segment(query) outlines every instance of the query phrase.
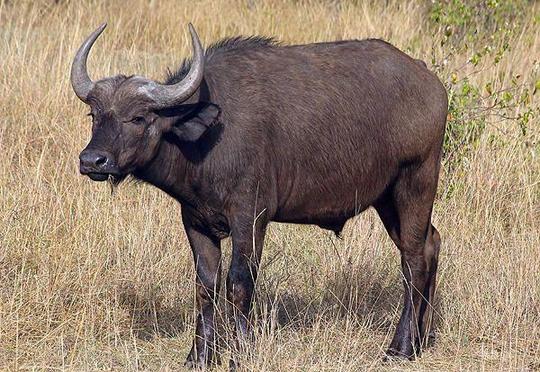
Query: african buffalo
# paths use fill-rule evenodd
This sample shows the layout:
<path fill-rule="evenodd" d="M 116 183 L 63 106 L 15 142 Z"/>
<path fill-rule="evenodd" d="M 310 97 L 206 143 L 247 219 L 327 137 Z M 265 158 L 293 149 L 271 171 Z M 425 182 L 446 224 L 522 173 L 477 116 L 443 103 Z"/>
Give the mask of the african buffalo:
<path fill-rule="evenodd" d="M 116 184 L 128 175 L 156 186 L 180 202 L 183 224 L 193 253 L 196 269 L 197 307 L 196 334 L 186 363 L 195 367 L 212 363 L 217 358 L 214 307 L 221 280 L 221 239 L 232 236 L 232 258 L 226 284 L 227 300 L 231 303 L 236 337 L 241 339 L 250 333 L 249 314 L 266 227 L 272 221 L 318 225 L 339 234 L 347 220 L 371 206 L 375 208 L 391 238 L 400 251 L 405 293 L 403 310 L 387 355 L 413 359 L 430 326 L 440 241 L 439 234 L 430 221 L 437 185 L 448 104 L 444 86 L 424 65 L 386 42 L 374 39 L 329 42 L 300 45 L 282 45 L 270 39 L 258 37 L 225 39 L 204 50 L 193 27 L 189 26 L 193 47 L 193 59 L 184 61 L 178 70 L 161 83 L 139 76 L 115 76 L 92 82 L 87 72 L 86 62 L 91 47 L 106 27 L 104 23 L 86 39 L 75 56 L 71 72 L 71 82 L 76 95 L 91 108 L 92 138 L 80 155 L 80 172 L 97 181 L 111 180 Z"/>

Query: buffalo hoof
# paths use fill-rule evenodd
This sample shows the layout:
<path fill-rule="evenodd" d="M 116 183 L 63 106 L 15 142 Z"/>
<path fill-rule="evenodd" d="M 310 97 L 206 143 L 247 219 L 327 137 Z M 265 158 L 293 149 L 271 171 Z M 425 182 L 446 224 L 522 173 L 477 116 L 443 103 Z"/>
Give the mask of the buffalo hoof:
<path fill-rule="evenodd" d="M 221 364 L 217 361 L 213 362 L 209 362 L 197 361 L 192 354 L 189 354 L 184 363 L 184 367 L 187 369 L 193 369 L 197 370 L 210 369 L 216 365 Z"/>
<path fill-rule="evenodd" d="M 217 365 L 221 365 L 221 358 L 219 353 L 215 352 L 211 349 L 206 349 L 204 353 L 197 353 L 195 347 L 192 347 L 184 363 L 184 367 L 188 369 L 201 369 L 210 368 Z"/>
<path fill-rule="evenodd" d="M 391 348 L 389 348 L 386 352 L 383 361 L 391 363 L 396 362 L 413 361 L 417 355 L 413 351 L 409 350 L 401 351 Z"/>
<path fill-rule="evenodd" d="M 184 367 L 187 369 L 201 369 L 205 367 L 205 365 L 197 362 L 193 354 L 191 352 L 187 357 L 185 362 L 184 363 Z"/>
<path fill-rule="evenodd" d="M 191 355 L 189 355 L 184 363 L 184 367 L 188 369 L 195 369 L 198 367 L 196 363 L 193 359 Z"/>

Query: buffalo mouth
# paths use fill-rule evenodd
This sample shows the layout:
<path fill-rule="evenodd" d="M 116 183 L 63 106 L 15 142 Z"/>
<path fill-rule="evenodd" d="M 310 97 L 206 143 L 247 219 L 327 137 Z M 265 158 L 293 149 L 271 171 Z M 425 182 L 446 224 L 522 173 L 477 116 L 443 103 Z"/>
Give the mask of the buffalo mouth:
<path fill-rule="evenodd" d="M 109 180 L 111 183 L 116 184 L 120 183 L 125 177 L 126 176 L 116 172 L 112 173 L 113 172 L 98 172 L 92 171 L 88 172 L 86 171 L 84 172 L 80 172 L 84 175 L 88 176 L 91 180 L 101 182 Z"/>
<path fill-rule="evenodd" d="M 91 173 L 87 173 L 87 175 L 91 180 L 100 182 L 105 181 L 109 179 L 109 177 L 115 177 L 111 174 L 107 173 L 103 173 L 89 172 Z"/>

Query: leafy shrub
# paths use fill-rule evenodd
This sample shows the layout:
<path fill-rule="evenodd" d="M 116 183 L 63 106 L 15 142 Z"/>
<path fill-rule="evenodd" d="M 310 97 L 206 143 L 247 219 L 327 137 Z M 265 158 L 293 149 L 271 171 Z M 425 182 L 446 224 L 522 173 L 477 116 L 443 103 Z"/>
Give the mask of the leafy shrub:
<path fill-rule="evenodd" d="M 500 1 L 496 0 L 478 1 L 454 0 L 433 0 L 428 11 L 433 34 L 439 38 L 445 54 L 441 57 L 432 57 L 432 63 L 439 75 L 444 79 L 449 97 L 449 111 L 446 136 L 444 144 L 444 160 L 451 168 L 461 164 L 475 148 L 487 125 L 509 121 L 518 125 L 522 136 L 526 135 L 533 116 L 539 114 L 538 107 L 534 108 L 532 104 L 532 96 L 540 90 L 540 79 L 538 79 L 538 62 L 531 72 L 535 77 L 526 81 L 537 81 L 533 87 L 521 82 L 522 78 L 519 74 L 509 78 L 503 74 L 495 75 L 495 68 L 508 53 L 516 37 L 516 30 L 522 29 L 530 14 L 526 11 L 531 9 L 526 0 L 512 0 Z M 493 78 L 487 82 L 478 83 L 473 76 L 487 70 L 494 71 Z M 471 56 L 463 63 L 448 63 L 463 54 Z M 448 66 L 461 66 L 450 70 Z"/>

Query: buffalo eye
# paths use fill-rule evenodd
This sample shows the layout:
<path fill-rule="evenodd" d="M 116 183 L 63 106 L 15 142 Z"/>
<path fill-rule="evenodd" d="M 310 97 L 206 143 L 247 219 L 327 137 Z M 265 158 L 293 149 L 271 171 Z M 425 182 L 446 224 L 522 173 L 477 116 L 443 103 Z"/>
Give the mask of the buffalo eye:
<path fill-rule="evenodd" d="M 141 116 L 136 116 L 130 120 L 131 123 L 139 125 L 145 124 L 145 118 Z"/>

